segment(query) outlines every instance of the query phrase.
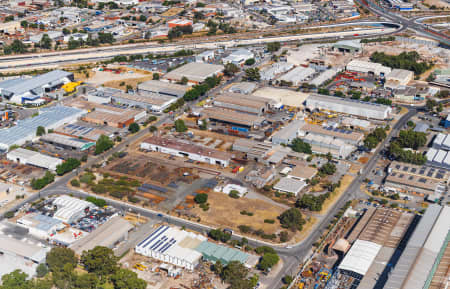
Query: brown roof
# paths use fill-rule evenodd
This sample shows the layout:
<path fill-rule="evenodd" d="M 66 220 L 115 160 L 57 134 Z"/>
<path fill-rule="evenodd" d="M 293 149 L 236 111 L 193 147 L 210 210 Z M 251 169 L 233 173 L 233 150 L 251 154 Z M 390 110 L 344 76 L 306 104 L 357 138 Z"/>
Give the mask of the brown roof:
<path fill-rule="evenodd" d="M 306 179 L 310 179 L 314 177 L 317 173 L 319 171 L 315 168 L 308 166 L 307 162 L 302 165 L 299 164 L 295 166 L 295 167 L 289 174 L 289 175 L 294 177 Z"/>
<path fill-rule="evenodd" d="M 358 141 L 363 139 L 364 135 L 361 133 L 346 130 L 332 129 L 329 130 L 323 127 L 318 125 L 310 124 L 306 123 L 301 129 L 304 131 L 320 134 L 325 135 L 331 136 L 343 139 L 346 139 L 354 141 Z"/>
<path fill-rule="evenodd" d="M 231 110 L 212 107 L 207 108 L 203 109 L 202 113 L 208 118 L 214 119 L 231 123 L 239 124 L 249 126 L 257 125 L 261 124 L 265 118 L 250 114 L 241 113 Z"/>
<path fill-rule="evenodd" d="M 257 96 L 247 95 L 236 93 L 228 93 L 219 96 L 214 99 L 214 102 L 219 102 L 232 104 L 241 106 L 245 106 L 257 109 L 260 109 L 266 106 L 269 102 L 269 100 Z"/>
<path fill-rule="evenodd" d="M 181 140 L 173 138 L 165 138 L 156 136 L 152 136 L 144 140 L 143 142 L 176 150 L 189 153 L 196 154 L 222 160 L 228 160 L 233 156 L 229 153 L 201 146 L 186 140 Z"/>

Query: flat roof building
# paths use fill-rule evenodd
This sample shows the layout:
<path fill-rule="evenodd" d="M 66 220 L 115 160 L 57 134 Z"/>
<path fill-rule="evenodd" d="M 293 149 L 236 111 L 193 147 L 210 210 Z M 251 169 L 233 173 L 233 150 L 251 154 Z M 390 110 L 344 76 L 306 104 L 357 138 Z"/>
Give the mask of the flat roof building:
<path fill-rule="evenodd" d="M 276 190 L 286 193 L 291 193 L 297 196 L 303 188 L 304 188 L 308 185 L 305 182 L 297 179 L 285 177 L 279 180 L 273 187 Z"/>
<path fill-rule="evenodd" d="M 241 112 L 258 115 L 262 115 L 267 111 L 269 106 L 270 100 L 261 97 L 249 95 L 230 93 L 226 93 L 214 98 L 213 103 L 214 106 L 226 109 L 231 109 L 236 111 Z"/>
<path fill-rule="evenodd" d="M 37 127 L 41 126 L 47 129 L 54 129 L 64 124 L 76 122 L 79 117 L 85 114 L 86 111 L 75 108 L 58 105 L 40 109 L 38 116 L 17 121 L 17 125 L 12 127 L 0 130 L 0 150 L 4 151 L 8 151 L 10 146 L 15 145 L 23 145 L 26 141 L 30 141 L 36 138 L 36 133 Z"/>
<path fill-rule="evenodd" d="M 96 228 L 95 233 L 91 234 L 83 238 L 76 241 L 68 247 L 73 250 L 74 250 L 76 254 L 81 255 L 83 251 L 87 251 L 92 249 L 97 246 L 103 246 L 108 248 L 113 249 L 117 243 L 121 242 L 128 239 L 128 234 L 134 227 L 130 222 L 118 216 L 110 218 L 107 222 Z"/>
<path fill-rule="evenodd" d="M 155 136 L 151 136 L 153 137 L 148 138 L 141 143 L 140 148 L 144 150 L 160 152 L 176 156 L 182 157 L 186 157 L 193 160 L 208 163 L 214 165 L 219 165 L 225 167 L 227 167 L 232 156 L 232 155 L 226 152 L 216 150 L 205 147 L 199 145 L 186 140 L 181 140 L 173 138 L 166 138 Z"/>
<path fill-rule="evenodd" d="M 389 88 L 394 89 L 400 86 L 405 86 L 414 78 L 414 74 L 412 71 L 401 69 L 393 69 L 386 77 L 385 87 Z"/>
<path fill-rule="evenodd" d="M 382 246 L 376 243 L 368 241 L 358 239 L 352 246 L 338 267 L 339 270 L 349 271 L 364 276 L 367 272 L 375 259 Z"/>
<path fill-rule="evenodd" d="M 370 74 L 374 75 L 378 77 L 384 77 L 388 75 L 391 71 L 391 68 L 382 65 L 378 63 L 369 62 L 369 61 L 356 60 L 352 60 L 347 64 L 346 68 L 348 71 L 352 71 L 361 73 Z"/>
<path fill-rule="evenodd" d="M 450 173 L 448 170 L 426 166 L 421 166 L 396 162 L 392 162 L 389 167 L 388 174 L 385 181 L 386 186 L 390 186 L 403 189 L 409 192 L 417 192 L 425 194 L 433 194 L 440 185 L 446 185 L 450 178 Z"/>
<path fill-rule="evenodd" d="M 114 103 L 122 105 L 126 105 L 131 107 L 135 107 L 145 109 L 149 111 L 157 112 L 161 113 L 172 104 L 176 102 L 177 98 L 171 96 L 163 95 L 156 93 L 152 93 L 140 91 L 132 94 L 123 92 L 114 94 L 111 97 Z"/>
<path fill-rule="evenodd" d="M 195 250 L 202 242 L 206 241 L 207 238 L 201 235 L 167 226 L 160 226 L 134 248 L 136 253 L 166 262 L 192 271 L 199 263 L 203 254 Z"/>
<path fill-rule="evenodd" d="M 384 105 L 356 100 L 347 99 L 331 96 L 316 94 L 311 94 L 306 100 L 306 106 L 310 109 L 330 110 L 336 112 L 354 115 L 365 118 L 380 119 L 385 119 L 389 118 L 392 111 L 391 107 Z"/>
<path fill-rule="evenodd" d="M 138 91 L 142 91 L 150 93 L 154 93 L 168 96 L 178 98 L 183 97 L 186 92 L 190 89 L 188 86 L 178 84 L 155 80 L 151 80 L 140 83 L 137 87 Z"/>
<path fill-rule="evenodd" d="M 291 143 L 294 139 L 298 137 L 299 130 L 306 124 L 303 120 L 294 120 L 285 127 L 281 129 L 274 133 L 271 139 L 272 143 L 275 144 L 282 144 L 287 145 Z"/>
<path fill-rule="evenodd" d="M 283 75 L 278 78 L 279 81 L 284 81 L 288 83 L 292 83 L 293 86 L 298 86 L 302 84 L 303 82 L 308 81 L 311 79 L 316 72 L 315 69 L 308 67 L 298 66 L 290 71 Z"/>
<path fill-rule="evenodd" d="M 243 113 L 228 109 L 224 109 L 216 107 L 209 107 L 202 110 L 202 115 L 209 119 L 211 121 L 219 122 L 228 125 L 242 127 L 250 129 L 261 126 L 265 119 L 259 116 L 246 113 Z"/>
<path fill-rule="evenodd" d="M 64 149 L 79 151 L 84 151 L 89 149 L 90 147 L 95 146 L 95 142 L 73 137 L 60 134 L 56 133 L 51 133 L 41 136 L 40 139 L 42 141 Z"/>
<path fill-rule="evenodd" d="M 255 83 L 251 82 L 241 82 L 236 84 L 235 84 L 230 87 L 229 91 L 233 93 L 246 94 L 251 94 L 257 87 L 257 85 Z"/>
<path fill-rule="evenodd" d="M 58 158 L 48 156 L 35 151 L 30 150 L 21 148 L 17 148 L 7 153 L 7 159 L 21 164 L 30 165 L 50 170 L 55 171 L 57 166 L 63 163 L 63 160 Z"/>
<path fill-rule="evenodd" d="M 364 137 L 364 133 L 355 132 L 350 130 L 342 129 L 331 127 L 326 127 L 318 125 L 306 123 L 301 127 L 299 129 L 299 136 L 301 137 L 305 136 L 309 134 L 320 136 L 328 136 L 343 141 L 344 143 L 356 146 L 360 144 Z"/>
<path fill-rule="evenodd" d="M 140 110 L 128 108 L 119 107 L 110 105 L 95 105 L 95 110 L 90 112 L 82 118 L 84 121 L 101 125 L 105 125 L 117 128 L 123 128 L 128 126 L 132 123 L 138 121 L 146 116 L 146 112 L 144 110 Z"/>
<path fill-rule="evenodd" d="M 354 53 L 358 53 L 362 51 L 362 45 L 360 42 L 360 40 L 341 40 L 332 45 L 332 47 L 333 49 L 341 52 Z"/>
<path fill-rule="evenodd" d="M 164 75 L 162 79 L 169 82 L 180 82 L 184 76 L 188 79 L 188 84 L 192 85 L 201 83 L 205 81 L 209 77 L 221 75 L 224 69 L 224 65 L 219 65 L 204 63 L 195 62 L 191 62 L 173 70 Z"/>

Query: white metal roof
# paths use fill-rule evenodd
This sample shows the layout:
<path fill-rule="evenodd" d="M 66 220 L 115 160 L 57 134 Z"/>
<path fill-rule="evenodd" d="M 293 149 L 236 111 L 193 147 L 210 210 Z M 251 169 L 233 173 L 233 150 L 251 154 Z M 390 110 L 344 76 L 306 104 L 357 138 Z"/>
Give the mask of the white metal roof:
<path fill-rule="evenodd" d="M 437 154 L 437 150 L 433 148 L 430 148 L 426 154 L 426 156 L 427 160 L 432 161 L 436 155 Z"/>
<path fill-rule="evenodd" d="M 427 240 L 424 245 L 424 248 L 428 249 L 436 253 L 439 252 L 447 236 L 448 232 L 450 228 L 450 206 L 444 206 L 441 211 L 439 216 L 434 225 L 432 230 L 429 235 Z"/>
<path fill-rule="evenodd" d="M 342 261 L 338 268 L 344 270 L 352 271 L 361 275 L 365 275 L 375 258 L 380 250 L 382 246 L 376 243 L 357 239 L 353 245 Z"/>

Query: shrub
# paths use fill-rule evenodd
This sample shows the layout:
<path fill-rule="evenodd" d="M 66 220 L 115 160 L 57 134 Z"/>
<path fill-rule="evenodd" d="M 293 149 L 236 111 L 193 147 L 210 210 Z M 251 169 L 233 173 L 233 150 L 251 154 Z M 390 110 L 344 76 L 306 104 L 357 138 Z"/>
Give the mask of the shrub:
<path fill-rule="evenodd" d="M 239 225 L 238 228 L 240 231 L 240 232 L 244 233 L 248 233 L 252 231 L 252 228 L 250 226 L 244 225 Z"/>
<path fill-rule="evenodd" d="M 75 179 L 72 179 L 71 181 L 71 185 L 75 187 L 80 187 L 80 183 L 79 180 Z"/>
<path fill-rule="evenodd" d="M 121 192 L 115 191 L 114 191 L 110 193 L 111 196 L 117 198 L 122 199 L 125 194 Z"/>
<path fill-rule="evenodd" d="M 256 247 L 255 252 L 260 255 L 265 255 L 263 254 L 269 253 L 276 254 L 275 250 L 271 247 L 267 246 L 261 246 L 257 248 Z"/>
<path fill-rule="evenodd" d="M 200 193 L 198 194 L 194 197 L 194 201 L 198 204 L 203 204 L 207 202 L 208 198 L 208 194 L 204 193 Z"/>
<path fill-rule="evenodd" d="M 15 216 L 15 212 L 11 211 L 9 211 L 5 213 L 4 216 L 5 218 L 9 219 L 14 217 Z"/>
<path fill-rule="evenodd" d="M 264 219 L 264 223 L 274 224 L 275 222 L 275 220 L 271 219 Z"/>
<path fill-rule="evenodd" d="M 86 196 L 86 201 L 90 202 L 99 207 L 103 207 L 106 206 L 106 202 L 105 200 L 100 198 L 96 198 L 92 196 L 88 196 L 87 198 Z"/>
<path fill-rule="evenodd" d="M 236 199 L 239 199 L 240 195 L 239 197 L 239 192 L 235 190 L 231 190 L 229 194 L 229 197 Z"/>

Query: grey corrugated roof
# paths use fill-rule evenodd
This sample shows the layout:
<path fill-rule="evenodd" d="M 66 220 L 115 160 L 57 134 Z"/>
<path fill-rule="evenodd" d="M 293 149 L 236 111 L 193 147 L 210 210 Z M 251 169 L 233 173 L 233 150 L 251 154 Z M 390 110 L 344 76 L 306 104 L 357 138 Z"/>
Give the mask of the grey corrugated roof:
<path fill-rule="evenodd" d="M 344 105 L 354 106 L 358 107 L 362 109 L 369 109 L 373 110 L 384 111 L 389 108 L 388 106 L 380 104 L 370 102 L 366 102 L 359 100 L 350 99 L 337 97 L 333 96 L 319 94 L 313 93 L 308 97 L 306 101 L 314 101 L 312 100 L 319 101 L 327 102 Z"/>
<path fill-rule="evenodd" d="M 405 281 L 421 250 L 434 224 L 440 213 L 442 207 L 433 203 L 428 208 L 415 229 L 409 241 L 398 262 L 395 266 L 389 277 L 389 278 L 384 287 L 386 289 L 400 289 Z"/>
<path fill-rule="evenodd" d="M 22 83 L 27 80 L 19 76 L 19 78 L 10 79 L 0 82 L 0 88 L 3 89 L 8 89 L 8 88 L 16 85 L 20 83 Z"/>
<path fill-rule="evenodd" d="M 21 140 L 28 137 L 36 135 L 35 134 L 38 126 L 42 126 L 46 128 L 64 119 L 81 113 L 82 110 L 75 108 L 63 106 L 55 106 L 51 107 L 40 109 L 40 113 L 38 116 L 30 118 L 23 120 L 19 120 L 16 126 L 0 130 L 0 143 L 8 147 L 17 143 Z"/>
<path fill-rule="evenodd" d="M 50 72 L 34 77 L 30 79 L 24 80 L 6 88 L 5 91 L 14 94 L 21 94 L 31 90 L 39 88 L 45 84 L 52 83 L 61 79 L 62 78 L 72 75 L 73 74 L 62 70 L 55 70 Z"/>

